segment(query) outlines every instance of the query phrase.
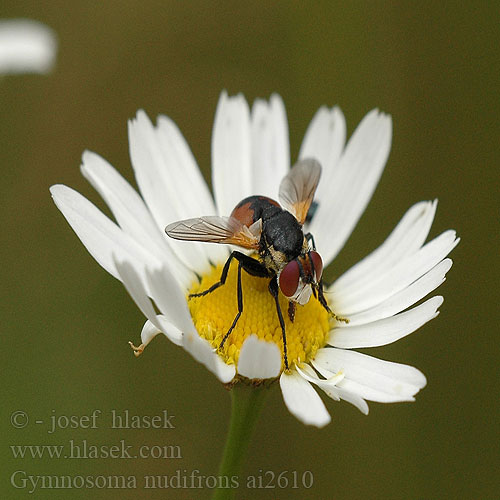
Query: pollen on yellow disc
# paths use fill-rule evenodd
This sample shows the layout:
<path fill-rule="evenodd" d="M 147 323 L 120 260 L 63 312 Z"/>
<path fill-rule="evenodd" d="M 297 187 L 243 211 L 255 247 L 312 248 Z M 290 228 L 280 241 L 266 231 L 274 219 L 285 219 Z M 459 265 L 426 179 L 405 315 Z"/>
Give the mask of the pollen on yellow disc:
<path fill-rule="evenodd" d="M 268 289 L 269 279 L 251 276 L 242 269 L 243 312 L 221 351 L 219 345 L 231 326 L 238 312 L 237 295 L 237 262 L 232 262 L 225 284 L 205 296 L 188 299 L 189 308 L 196 328 L 200 335 L 211 343 L 227 364 L 236 364 L 244 340 L 254 333 L 261 339 L 276 343 L 282 352 L 282 370 L 284 367 L 282 332 L 277 314 L 275 302 Z M 313 358 L 318 348 L 325 346 L 327 334 L 331 328 L 329 315 L 313 295 L 304 307 L 297 304 L 295 317 L 292 323 L 288 316 L 288 299 L 280 293 L 279 301 L 285 323 L 288 363 L 291 368 L 295 363 L 306 362 Z M 190 294 L 203 292 L 220 279 L 223 265 L 215 267 L 189 290 Z"/>

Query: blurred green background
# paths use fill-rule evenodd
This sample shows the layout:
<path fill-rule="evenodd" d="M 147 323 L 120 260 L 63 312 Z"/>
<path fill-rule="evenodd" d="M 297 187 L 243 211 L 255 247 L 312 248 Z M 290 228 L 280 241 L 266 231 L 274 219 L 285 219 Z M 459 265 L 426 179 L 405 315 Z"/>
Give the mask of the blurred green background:
<path fill-rule="evenodd" d="M 81 153 L 87 148 L 100 153 L 132 181 L 126 123 L 142 107 L 153 117 L 166 113 L 180 126 L 208 180 L 209 176 L 211 127 L 220 91 L 243 92 L 249 101 L 278 92 L 283 96 L 289 117 L 292 158 L 296 158 L 306 126 L 319 106 L 339 104 L 346 116 L 349 135 L 367 112 L 375 106 L 393 115 L 393 148 L 382 179 L 359 225 L 328 274 L 337 276 L 383 241 L 408 207 L 419 200 L 440 198 L 431 237 L 451 227 L 463 238 L 452 254 L 454 265 L 439 292 L 446 297 L 438 318 L 394 345 L 369 351 L 372 355 L 417 366 L 428 376 L 428 385 L 413 404 L 371 404 L 368 418 L 347 403 L 326 402 L 333 419 L 322 431 L 302 425 L 286 411 L 278 386 L 273 388 L 258 424 L 241 477 L 281 471 L 313 472 L 313 488 L 240 490 L 240 499 L 498 498 L 498 378 L 499 119 L 499 14 L 497 2 L 224 2 L 120 1 L 92 2 L 3 0 L 0 17 L 30 17 L 49 24 L 58 34 L 60 48 L 55 70 L 49 75 L 8 76 L 0 80 L 0 147 L 2 222 L 2 442 L 2 498 L 160 498 L 179 499 L 210 498 L 209 490 L 143 490 L 143 475 L 161 475 L 197 469 L 204 475 L 216 475 L 228 421 L 231 398 L 210 373 L 179 348 L 158 337 L 141 358 L 135 360 L 126 341 L 137 341 L 144 319 L 121 285 L 93 261 L 53 204 L 47 188 L 56 182 L 71 185 L 104 209 L 103 203 L 79 173 Z M 183 452 L 181 460 L 113 460 L 13 459 L 8 444 L 66 444 L 71 439 L 89 444 L 178 445 Z M 48 490 L 13 489 L 9 479 L 16 469 L 31 475 L 137 475 L 137 490 L 94 489 Z M 145 416 L 166 410 L 175 416 L 175 430 L 109 430 L 109 412 L 114 408 Z M 90 415 L 95 408 L 103 412 L 97 429 L 71 429 L 46 432 L 51 415 Z M 26 411 L 31 421 L 24 430 L 12 428 L 9 418 L 16 410 Z"/>

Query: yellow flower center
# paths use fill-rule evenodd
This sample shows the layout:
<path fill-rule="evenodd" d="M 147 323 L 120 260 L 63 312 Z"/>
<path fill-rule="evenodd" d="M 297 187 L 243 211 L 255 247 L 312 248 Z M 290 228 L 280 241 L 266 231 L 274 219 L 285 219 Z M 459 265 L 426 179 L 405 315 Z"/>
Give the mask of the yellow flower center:
<path fill-rule="evenodd" d="M 275 343 L 282 352 L 282 371 L 284 364 L 282 332 L 277 313 L 275 302 L 268 289 L 269 279 L 251 276 L 242 270 L 243 311 L 234 329 L 226 340 L 222 349 L 219 349 L 222 340 L 231 326 L 238 312 L 237 297 L 237 262 L 232 262 L 225 284 L 205 296 L 190 298 L 188 302 L 191 315 L 196 328 L 200 335 L 211 343 L 227 364 L 237 364 L 241 348 L 246 338 L 253 334 L 257 335 L 260 339 Z M 327 335 L 331 327 L 329 315 L 313 295 L 304 307 L 297 304 L 294 322 L 290 321 L 288 314 L 288 300 L 280 291 L 279 302 L 285 323 L 288 363 L 289 367 L 314 358 L 316 351 L 325 345 Z M 223 265 L 218 265 L 202 277 L 201 282 L 193 285 L 189 292 L 191 294 L 203 292 L 220 279 Z"/>

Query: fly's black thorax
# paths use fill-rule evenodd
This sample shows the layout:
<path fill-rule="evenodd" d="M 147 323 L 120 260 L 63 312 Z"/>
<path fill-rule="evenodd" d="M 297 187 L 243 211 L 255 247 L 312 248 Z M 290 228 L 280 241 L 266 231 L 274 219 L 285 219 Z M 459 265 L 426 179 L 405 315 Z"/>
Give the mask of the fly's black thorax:
<path fill-rule="evenodd" d="M 272 271 L 277 274 L 291 260 L 295 258 L 301 253 L 303 245 L 304 237 L 301 227 L 293 215 L 286 211 L 281 210 L 271 217 L 263 220 L 260 247 L 260 255 L 267 269 Z"/>
<path fill-rule="evenodd" d="M 286 211 L 282 210 L 267 220 L 263 220 L 262 235 L 268 245 L 274 247 L 274 250 L 283 253 L 288 261 L 297 257 L 301 253 L 304 239 L 302 228 L 293 215 Z"/>

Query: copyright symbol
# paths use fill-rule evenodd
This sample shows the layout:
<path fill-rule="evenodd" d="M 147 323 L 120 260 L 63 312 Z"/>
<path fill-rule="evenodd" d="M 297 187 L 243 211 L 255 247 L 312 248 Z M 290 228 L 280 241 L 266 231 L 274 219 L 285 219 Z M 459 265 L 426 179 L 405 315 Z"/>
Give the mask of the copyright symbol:
<path fill-rule="evenodd" d="M 21 410 L 20 410 L 13 412 L 10 417 L 11 423 L 12 426 L 19 429 L 25 428 L 28 424 L 29 420 L 29 418 L 26 412 Z"/>

